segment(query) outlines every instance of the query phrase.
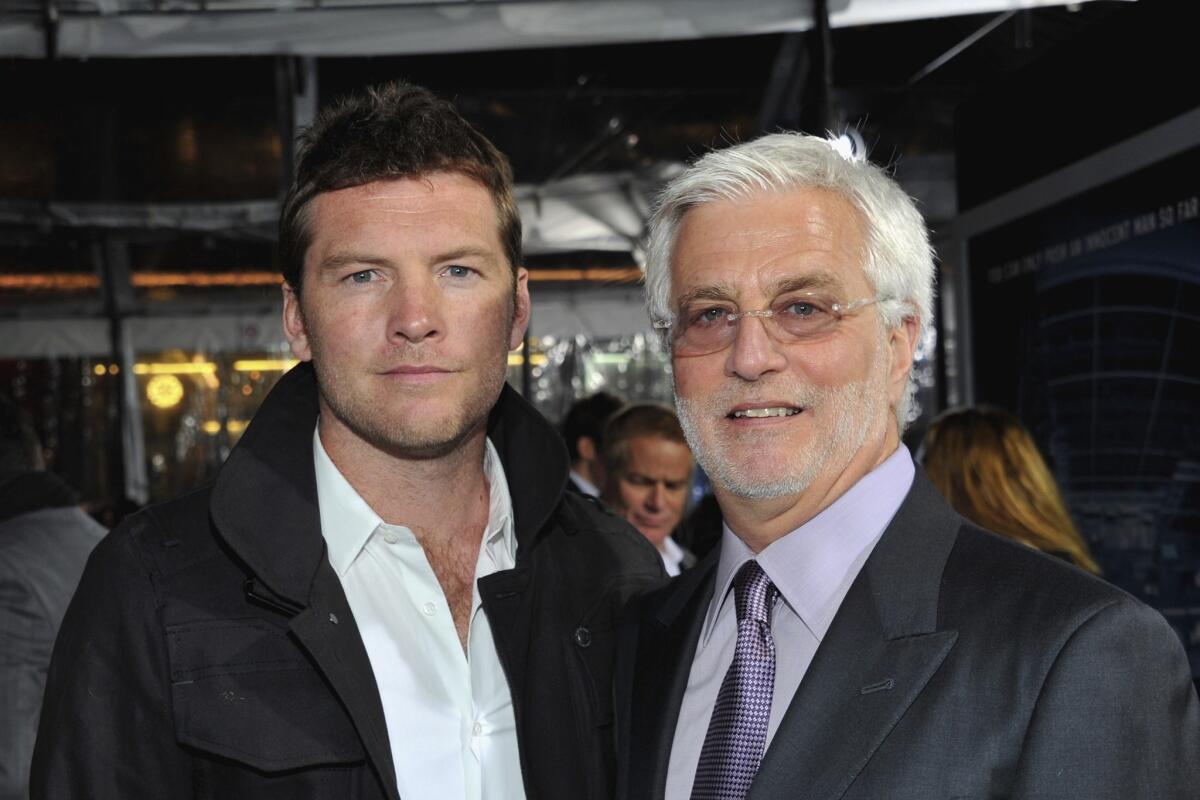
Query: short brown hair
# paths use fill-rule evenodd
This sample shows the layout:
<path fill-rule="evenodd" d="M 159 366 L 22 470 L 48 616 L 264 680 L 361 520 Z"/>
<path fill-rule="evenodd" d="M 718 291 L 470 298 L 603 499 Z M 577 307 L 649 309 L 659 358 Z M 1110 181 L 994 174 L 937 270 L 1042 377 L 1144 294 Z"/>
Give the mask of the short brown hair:
<path fill-rule="evenodd" d="M 311 201 L 319 194 L 354 187 L 380 180 L 415 178 L 435 172 L 457 172 L 480 182 L 490 193 L 498 209 L 500 239 L 514 273 L 521 263 L 521 224 L 513 192 L 513 173 L 507 158 L 460 114 L 454 105 L 426 89 L 402 82 L 392 82 L 369 88 L 364 93 L 346 97 L 322 111 L 313 125 L 300 135 L 295 179 L 283 204 L 279 227 L 280 267 L 284 279 L 294 292 L 300 293 L 306 252 L 311 242 L 308 213 Z"/>
<path fill-rule="evenodd" d="M 687 445 L 683 430 L 674 411 L 667 406 L 655 403 L 637 403 L 625 407 L 611 416 L 605 427 L 603 449 L 603 458 L 607 471 L 614 476 L 623 470 L 628 457 L 630 440 L 639 437 L 657 437 Z"/>

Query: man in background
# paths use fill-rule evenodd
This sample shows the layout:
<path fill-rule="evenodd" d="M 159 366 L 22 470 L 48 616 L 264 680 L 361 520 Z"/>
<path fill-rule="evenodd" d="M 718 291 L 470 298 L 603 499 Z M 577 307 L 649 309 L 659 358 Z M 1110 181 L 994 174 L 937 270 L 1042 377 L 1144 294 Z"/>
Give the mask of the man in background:
<path fill-rule="evenodd" d="M 682 522 L 691 487 L 694 463 L 682 429 L 674 412 L 668 407 L 656 404 L 643 403 L 626 406 L 609 420 L 604 433 L 603 460 L 607 477 L 603 499 L 647 538 L 657 549 L 668 575 L 675 576 L 695 564 L 695 556 L 675 541 L 672 535 Z"/>
<path fill-rule="evenodd" d="M 913 202 L 886 172 L 822 138 L 776 133 L 708 154 L 670 182 L 651 221 L 645 286 L 652 318 L 671 348 L 676 407 L 696 459 L 710 478 L 726 524 L 720 547 L 701 564 L 635 603 L 619 636 L 617 680 L 618 798 L 677 800 L 831 798 L 846 800 L 969 797 L 1112 799 L 1200 797 L 1200 709 L 1181 642 L 1161 614 L 1090 574 L 976 527 L 955 514 L 915 465 L 899 438 L 911 415 L 913 353 L 931 316 L 934 269 L 925 225 Z"/>
<path fill-rule="evenodd" d="M 563 420 L 561 432 L 566 443 L 571 464 L 570 479 L 575 489 L 586 495 L 597 497 L 601 494 L 605 481 L 604 468 L 602 456 L 604 427 L 608 419 L 625 404 L 621 399 L 609 393 L 601 391 L 573 403 Z"/>
<path fill-rule="evenodd" d="M 211 485 L 133 516 L 112 532 L 90 562 L 56 645 L 33 770 L 34 798 L 387 798 L 391 800 L 603 798 L 611 795 L 614 771 L 610 697 L 614 616 L 627 597 L 659 579 L 662 565 L 638 533 L 567 489 L 567 452 L 551 425 L 505 383 L 508 351 L 521 343 L 531 310 L 509 163 L 453 106 L 418 87 L 391 83 L 327 108 L 302 138 L 296 180 L 284 204 L 280 226 L 284 333 L 301 364 L 280 378 Z"/>
<path fill-rule="evenodd" d="M 24 411 L 8 398 L 0 395 L 0 800 L 19 800 L 28 797 L 29 771 L 53 643 L 89 555 L 106 531 L 80 508 L 75 492 L 56 476 L 46 471 L 40 443 Z"/>

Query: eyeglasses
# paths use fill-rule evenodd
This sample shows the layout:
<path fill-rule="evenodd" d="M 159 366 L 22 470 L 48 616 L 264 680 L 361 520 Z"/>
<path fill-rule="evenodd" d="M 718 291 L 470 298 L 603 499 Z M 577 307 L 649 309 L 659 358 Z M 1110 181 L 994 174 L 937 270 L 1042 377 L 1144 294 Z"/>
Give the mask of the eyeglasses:
<path fill-rule="evenodd" d="M 829 296 L 818 292 L 790 292 L 777 299 L 769 309 L 738 311 L 730 302 L 701 300 L 685 305 L 673 320 L 657 320 L 652 323 L 655 329 L 669 331 L 674 356 L 699 356 L 718 352 L 730 346 L 735 339 L 739 320 L 749 317 L 762 318 L 767 331 L 780 343 L 793 343 L 803 341 L 831 331 L 844 317 L 881 300 L 877 298 L 865 298 L 846 303 L 839 303 Z"/>

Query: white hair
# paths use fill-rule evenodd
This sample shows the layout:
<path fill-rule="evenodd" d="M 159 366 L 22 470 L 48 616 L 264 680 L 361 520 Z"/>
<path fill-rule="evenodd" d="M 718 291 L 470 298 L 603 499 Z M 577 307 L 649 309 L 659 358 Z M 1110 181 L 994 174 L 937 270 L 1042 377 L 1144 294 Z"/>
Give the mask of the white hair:
<path fill-rule="evenodd" d="M 837 141 L 798 133 L 777 133 L 708 153 L 667 184 L 659 196 L 650 221 L 646 251 L 645 286 L 647 307 L 652 320 L 671 320 L 670 300 L 671 284 L 670 265 L 679 228 L 686 211 L 709 202 L 744 200 L 758 193 L 817 187 L 839 193 L 857 210 L 866 229 L 866 259 L 863 269 L 875 292 L 884 328 L 893 329 L 909 318 L 919 319 L 920 341 L 932 319 L 934 264 L 925 223 L 914 202 L 891 176 L 861 156 L 848 153 Z M 909 424 L 916 387 L 915 376 L 910 371 L 908 387 L 895 412 L 901 433 Z"/>

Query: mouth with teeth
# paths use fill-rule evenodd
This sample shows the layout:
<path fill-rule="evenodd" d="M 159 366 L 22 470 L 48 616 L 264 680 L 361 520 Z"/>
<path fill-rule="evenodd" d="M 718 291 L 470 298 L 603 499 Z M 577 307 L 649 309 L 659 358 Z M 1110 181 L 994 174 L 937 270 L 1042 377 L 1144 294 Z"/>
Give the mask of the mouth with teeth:
<path fill-rule="evenodd" d="M 802 409 L 793 407 L 768 407 L 764 408 L 753 408 L 736 410 L 727 415 L 728 418 L 735 419 L 743 419 L 748 418 L 752 419 L 778 417 L 788 417 L 800 414 Z"/>

